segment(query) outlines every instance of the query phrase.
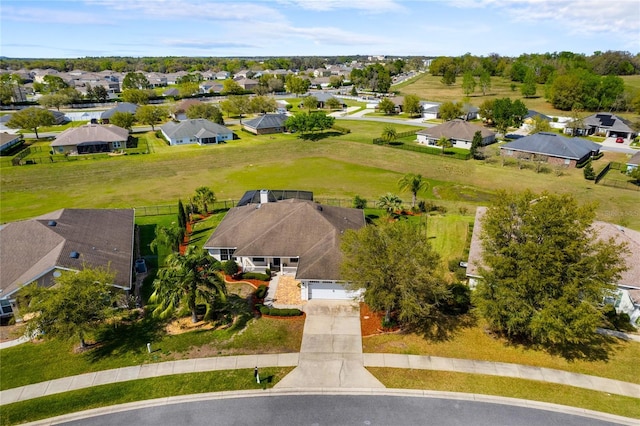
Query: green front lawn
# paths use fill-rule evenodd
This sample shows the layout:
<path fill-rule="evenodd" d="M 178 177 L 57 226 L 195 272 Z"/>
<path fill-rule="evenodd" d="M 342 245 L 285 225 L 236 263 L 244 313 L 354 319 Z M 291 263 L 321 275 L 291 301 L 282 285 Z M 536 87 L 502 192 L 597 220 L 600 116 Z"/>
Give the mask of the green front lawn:
<path fill-rule="evenodd" d="M 425 389 L 450 392 L 459 392 L 500 396 L 532 400 L 583 408 L 627 417 L 640 418 L 640 400 L 634 398 L 556 384 L 504 377 L 458 373 L 454 372 L 384 368 L 367 368 L 371 373 L 387 387 L 391 388 L 412 389 Z"/>
<path fill-rule="evenodd" d="M 270 367 L 260 370 L 261 384 L 257 384 L 253 375 L 253 369 L 243 370 L 218 371 L 166 376 L 148 379 L 137 380 L 104 385 L 19 402 L 2 406 L 0 414 L 0 425 L 10 425 L 29 422 L 75 412 L 111 405 L 123 404 L 136 401 L 183 395 L 203 393 L 271 388 L 293 369 L 290 367 L 282 368 Z"/>
<path fill-rule="evenodd" d="M 548 353 L 540 349 L 510 343 L 503 339 L 492 336 L 487 332 L 485 324 L 482 320 L 474 320 L 467 318 L 471 325 L 465 326 L 461 325 L 453 331 L 448 339 L 436 340 L 427 339 L 420 335 L 412 333 L 400 334 L 388 334 L 363 338 L 363 351 L 370 353 L 392 353 L 436 356 L 521 364 L 569 371 L 582 374 L 594 375 L 629 382 L 640 383 L 640 375 L 636 374 L 640 357 L 640 342 L 628 342 L 603 337 L 600 348 L 590 354 L 594 360 L 581 359 L 569 360 L 561 356 Z"/>
<path fill-rule="evenodd" d="M 304 324 L 304 317 L 284 320 L 269 318 L 254 320 L 243 317 L 230 328 L 206 331 L 195 331 L 169 336 L 164 330 L 163 325 L 150 319 L 146 319 L 128 324 L 106 326 L 99 330 L 96 336 L 101 345 L 82 353 L 78 353 L 73 349 L 79 344 L 75 341 L 50 340 L 34 343 L 28 343 L 1 350 L 2 362 L 0 366 L 0 389 L 7 389 L 68 376 L 109 369 L 179 359 L 205 357 L 209 356 L 299 352 Z M 152 343 L 152 353 L 147 353 L 146 342 Z"/>

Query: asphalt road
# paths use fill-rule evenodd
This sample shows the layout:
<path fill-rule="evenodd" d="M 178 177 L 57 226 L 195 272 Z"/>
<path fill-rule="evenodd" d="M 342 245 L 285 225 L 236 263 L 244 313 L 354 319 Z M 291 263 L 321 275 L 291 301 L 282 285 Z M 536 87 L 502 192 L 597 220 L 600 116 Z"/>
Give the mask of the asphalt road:
<path fill-rule="evenodd" d="M 292 425 L 327 426 L 332 425 L 409 426 L 424 425 L 451 426 L 458 425 L 489 426 L 551 426 L 555 425 L 570 426 L 600 426 L 617 424 L 591 418 L 558 412 L 500 404 L 465 400 L 397 396 L 347 395 L 289 395 L 246 398 L 228 398 L 149 407 L 83 419 L 59 424 L 88 426 L 119 425 L 153 426 L 164 425 L 236 425 L 283 426 Z"/>

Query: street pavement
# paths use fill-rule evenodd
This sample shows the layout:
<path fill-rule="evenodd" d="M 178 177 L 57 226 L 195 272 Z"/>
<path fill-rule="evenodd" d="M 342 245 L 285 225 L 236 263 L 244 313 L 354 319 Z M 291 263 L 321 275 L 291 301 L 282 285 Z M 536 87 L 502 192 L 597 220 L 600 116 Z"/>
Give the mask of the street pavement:
<path fill-rule="evenodd" d="M 310 301 L 305 307 L 306 318 L 301 353 L 230 356 L 190 359 L 134 366 L 77 375 L 0 391 L 0 405 L 105 384 L 167 375 L 211 371 L 273 367 L 296 367 L 273 388 L 282 391 L 301 389 L 320 391 L 324 389 L 349 389 L 365 391 L 385 388 L 365 367 L 376 367 L 437 370 L 509 377 L 555 383 L 632 397 L 640 399 L 640 385 L 633 383 L 545 368 L 506 363 L 426 356 L 396 354 L 362 353 L 362 345 L 358 306 L 352 302 L 324 301 Z"/>

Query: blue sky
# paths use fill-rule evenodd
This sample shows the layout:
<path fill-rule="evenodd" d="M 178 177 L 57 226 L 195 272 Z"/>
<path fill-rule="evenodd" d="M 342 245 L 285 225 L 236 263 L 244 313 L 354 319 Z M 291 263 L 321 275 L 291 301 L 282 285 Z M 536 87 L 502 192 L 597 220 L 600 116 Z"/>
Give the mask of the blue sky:
<path fill-rule="evenodd" d="M 589 54 L 599 50 L 625 50 L 634 53 L 640 52 L 640 0 L 579 0 L 569 1 L 547 0 L 454 0 L 446 1 L 412 0 L 79 0 L 57 1 L 2 0 L 0 4 L 0 55 L 10 57 L 51 58 L 70 58 L 90 56 L 250 56 L 392 55 L 457 56 L 469 52 L 476 55 L 487 55 L 493 52 L 506 56 L 517 56 L 523 53 L 566 51 Z"/>

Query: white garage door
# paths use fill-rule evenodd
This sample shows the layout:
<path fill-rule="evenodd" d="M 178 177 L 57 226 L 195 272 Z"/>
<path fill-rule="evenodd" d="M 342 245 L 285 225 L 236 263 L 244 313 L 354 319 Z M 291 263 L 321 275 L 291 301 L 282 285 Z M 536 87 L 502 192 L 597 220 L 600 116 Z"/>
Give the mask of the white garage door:
<path fill-rule="evenodd" d="M 318 299 L 341 300 L 353 300 L 357 293 L 357 292 L 348 291 L 342 286 L 334 282 L 326 281 L 311 281 L 309 284 L 309 299 Z"/>

